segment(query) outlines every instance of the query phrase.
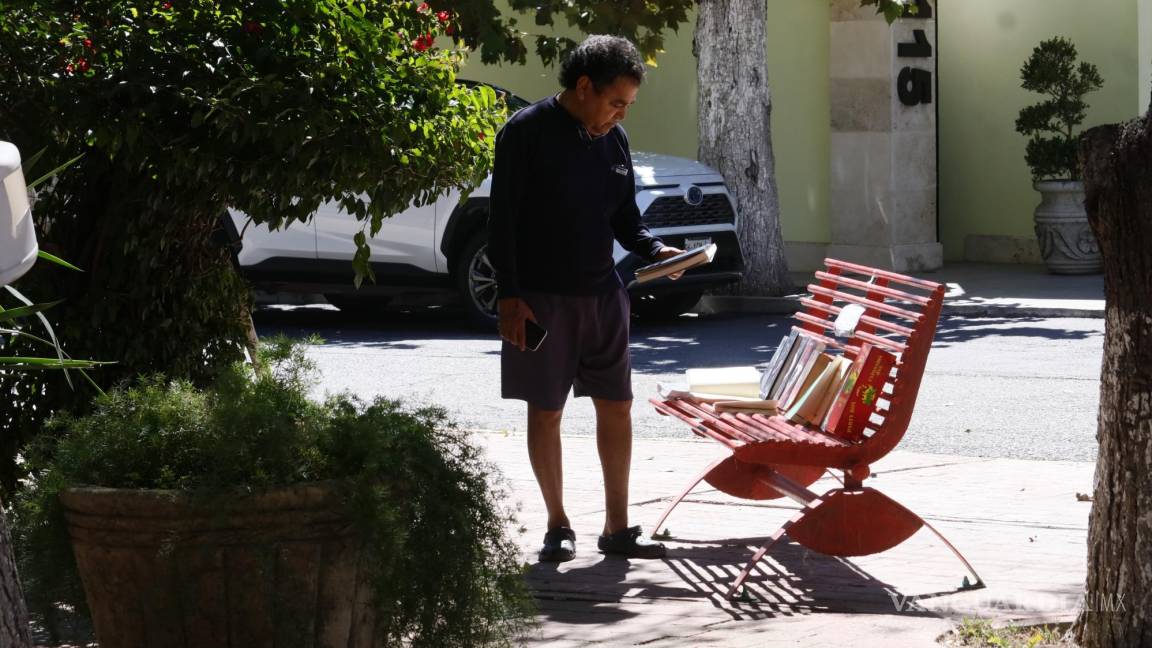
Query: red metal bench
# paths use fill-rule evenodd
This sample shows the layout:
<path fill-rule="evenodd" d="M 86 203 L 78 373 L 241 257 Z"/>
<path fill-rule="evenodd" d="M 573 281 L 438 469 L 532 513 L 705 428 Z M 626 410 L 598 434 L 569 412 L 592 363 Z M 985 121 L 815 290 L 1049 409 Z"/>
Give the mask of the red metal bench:
<path fill-rule="evenodd" d="M 908 427 L 942 307 L 944 288 L 941 284 L 864 266 L 826 258 L 826 271 L 815 272 L 816 283 L 808 285 L 811 295 L 801 300 L 802 308 L 794 317 L 808 333 L 822 338 L 826 345 L 854 359 L 864 342 L 889 350 L 899 357 L 863 439 L 854 442 L 839 438 L 813 427 L 792 423 L 782 416 L 742 413 L 716 413 L 711 405 L 690 399 L 650 400 L 659 412 L 682 419 L 697 435 L 717 441 L 729 449 L 731 454 L 708 465 L 670 504 L 653 528 L 659 531 L 670 513 L 701 481 L 738 498 L 761 500 L 788 497 L 803 505 L 801 511 L 786 523 L 756 552 L 729 589 L 728 596 L 735 594 L 756 564 L 785 534 L 804 547 L 832 556 L 862 556 L 881 552 L 898 545 L 924 526 L 935 534 L 963 563 L 973 577 L 972 588 L 983 584 L 970 564 L 943 535 L 917 515 L 875 489 L 862 485 L 871 473 L 870 466 L 897 446 Z M 831 337 L 833 320 L 846 303 L 858 304 L 866 309 L 851 337 L 840 340 Z M 843 485 L 818 496 L 807 488 L 827 470 L 843 470 Z"/>

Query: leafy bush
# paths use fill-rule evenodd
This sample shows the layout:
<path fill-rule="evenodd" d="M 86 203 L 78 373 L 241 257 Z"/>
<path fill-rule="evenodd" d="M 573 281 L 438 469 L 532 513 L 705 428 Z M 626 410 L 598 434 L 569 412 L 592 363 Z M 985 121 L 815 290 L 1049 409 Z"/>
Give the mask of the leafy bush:
<path fill-rule="evenodd" d="M 366 404 L 344 393 L 318 403 L 307 396 L 313 370 L 301 347 L 281 339 L 263 349 L 263 371 L 238 363 L 222 374 L 212 389 L 198 389 L 186 381 L 153 376 L 98 398 L 94 412 L 81 418 L 62 414 L 50 423 L 64 433 L 52 444 L 44 437 L 29 455 L 29 483 L 17 499 L 14 533 L 34 613 L 51 622 L 60 603 L 85 607 L 57 493 L 72 485 L 185 490 L 200 498 L 226 498 L 238 493 L 309 481 L 340 480 L 349 511 L 367 545 L 363 558 L 371 561 L 381 626 L 391 644 L 404 640 L 416 646 L 459 646 L 505 644 L 524 626 L 528 611 L 517 546 L 504 535 L 513 516 L 499 503 L 503 490 L 493 491 L 494 470 L 437 407 L 411 410 L 383 398 Z M 404 484 L 402 496 L 387 484 Z"/>
<path fill-rule="evenodd" d="M 227 207 L 237 208 L 272 228 L 309 217 L 322 202 L 337 201 L 373 232 L 391 213 L 482 178 L 491 162 L 493 135 L 505 112 L 489 88 L 466 88 L 453 82 L 463 53 L 439 47 L 433 37 L 458 27 L 456 16 L 413 1 L 282 0 L 274 3 L 243 0 L 21 0 L 0 10 L 0 137 L 27 151 L 46 150 L 45 159 L 67 160 L 84 155 L 41 192 L 35 207 L 40 246 L 86 269 L 84 275 L 52 270 L 25 279 L 20 288 L 36 301 L 65 300 L 51 315 L 68 352 L 77 357 L 117 360 L 99 375 L 107 385 L 156 371 L 203 386 L 251 345 L 248 289 L 233 270 L 228 234 L 220 226 Z M 38 433 L 48 411 L 84 411 L 88 396 L 73 394 L 57 374 L 0 375 L 0 445 L 0 490 L 13 487 L 16 448 Z M 366 273 L 369 259 L 363 231 L 354 268 Z M 16 343 L 13 353 L 32 356 L 34 349 Z"/>
<path fill-rule="evenodd" d="M 1095 65 L 1085 62 L 1077 63 L 1077 52 L 1073 42 L 1057 37 L 1041 42 L 1020 70 L 1023 89 L 1047 95 L 1047 100 L 1022 108 L 1016 122 L 1016 131 L 1029 137 L 1026 150 L 1026 160 L 1035 181 L 1047 179 L 1079 180 L 1080 172 L 1077 151 L 1077 139 L 1073 137 L 1073 130 L 1083 122 L 1088 107 L 1083 96 L 1102 87 L 1103 81 Z"/>

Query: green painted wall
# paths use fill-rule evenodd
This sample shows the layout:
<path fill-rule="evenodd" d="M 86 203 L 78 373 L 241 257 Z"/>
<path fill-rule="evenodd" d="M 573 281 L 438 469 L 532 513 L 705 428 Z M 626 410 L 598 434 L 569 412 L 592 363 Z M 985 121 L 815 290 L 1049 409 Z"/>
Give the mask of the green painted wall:
<path fill-rule="evenodd" d="M 1139 0 L 1138 15 L 1139 43 L 1139 79 L 1138 114 L 1144 114 L 1149 110 L 1150 100 L 1152 100 L 1152 0 Z"/>
<path fill-rule="evenodd" d="M 1135 116 L 1138 72 L 1137 53 L 1137 3 L 1132 0 L 1035 0 L 1007 2 L 1000 0 L 938 0 L 940 183 L 940 235 L 947 261 L 962 259 L 965 236 L 972 234 L 1033 237 L 1032 212 L 1039 201 L 1024 161 L 1025 139 L 1013 129 L 1019 109 L 1038 100 L 1040 96 L 1020 89 L 1019 68 L 1041 40 L 1061 34 L 1075 42 L 1081 59 L 1096 64 L 1104 80 L 1104 87 L 1086 98 L 1091 106 L 1084 127 L 1130 119 Z"/>
<path fill-rule="evenodd" d="M 947 260 L 961 260 L 967 235 L 1032 237 L 1032 212 L 1038 200 L 1023 160 L 1024 139 L 1013 130 L 1018 110 L 1036 98 L 1019 87 L 1018 70 L 1038 41 L 1058 34 L 1075 41 L 1082 59 L 1097 64 L 1105 81 L 1104 88 L 1088 97 L 1091 106 L 1085 126 L 1125 120 L 1135 116 L 1139 101 L 1147 101 L 1152 74 L 1152 0 L 1093 0 L 1090 11 L 1082 0 L 937 0 L 939 73 L 937 99 L 940 133 L 940 234 Z M 773 135 L 784 235 L 789 242 L 825 242 L 829 241 L 828 196 L 829 181 L 828 4 L 825 0 L 768 0 L 768 75 L 773 96 Z M 690 47 L 694 20 L 670 38 L 626 123 L 635 149 L 695 158 L 697 148 L 695 66 Z M 531 60 L 526 66 L 467 65 L 462 76 L 499 84 L 533 100 L 557 92 L 556 70 Z M 528 28 L 530 17 L 520 21 Z"/>
<path fill-rule="evenodd" d="M 768 0 L 768 53 L 769 79 L 773 100 L 773 135 L 784 235 L 788 240 L 823 241 L 829 240 L 828 205 L 829 162 L 828 157 L 828 5 L 820 0 Z M 667 40 L 666 52 L 658 58 L 658 67 L 652 68 L 625 125 L 634 149 L 697 158 L 696 85 L 695 60 L 691 51 L 695 17 Z M 460 76 L 497 84 L 529 99 L 538 99 L 558 91 L 557 68 L 546 68 L 531 56 L 526 66 L 468 64 Z M 531 17 L 520 20 L 527 30 Z"/>

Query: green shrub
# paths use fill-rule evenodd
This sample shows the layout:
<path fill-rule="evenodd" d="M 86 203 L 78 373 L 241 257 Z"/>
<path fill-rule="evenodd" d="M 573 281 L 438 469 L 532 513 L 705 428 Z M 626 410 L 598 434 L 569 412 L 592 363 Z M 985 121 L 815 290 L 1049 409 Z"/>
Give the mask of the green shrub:
<path fill-rule="evenodd" d="M 50 316 L 73 357 L 117 360 L 96 377 L 105 385 L 156 372 L 206 387 L 217 370 L 242 357 L 250 329 L 248 286 L 236 275 L 221 220 L 230 206 L 246 213 L 260 226 L 278 227 L 310 216 L 320 204 L 334 200 L 362 221 L 358 253 L 346 277 L 369 271 L 366 236 L 412 202 L 425 203 L 452 188 L 477 184 L 490 168 L 493 136 L 505 113 L 491 89 L 464 87 L 454 80 L 464 53 L 446 45 L 445 33 L 458 27 L 453 13 L 439 15 L 416 1 L 283 0 L 274 2 L 243 0 L 20 0 L 0 10 L 0 137 L 27 151 L 45 150 L 45 160 L 80 159 L 40 192 L 35 208 L 40 246 L 86 269 L 83 274 L 51 270 L 25 279 L 20 288 L 36 301 L 65 300 Z M 73 394 L 58 375 L 42 374 L 0 375 L 0 491 L 13 488 L 15 458 L 20 446 L 37 434 L 48 412 L 86 410 L 88 394 Z M 16 343 L 12 355 L 33 355 L 35 349 Z"/>
<path fill-rule="evenodd" d="M 255 374 L 249 365 L 237 364 L 222 374 L 211 389 L 198 389 L 185 381 L 153 376 L 98 398 L 93 413 L 80 417 L 61 415 L 50 422 L 61 433 L 53 443 L 42 437 L 29 455 L 28 482 L 17 499 L 14 533 L 34 613 L 50 624 L 61 604 L 85 608 L 57 493 L 72 485 L 187 490 L 197 498 L 224 498 L 243 492 L 309 481 L 340 480 L 350 514 L 365 540 L 376 589 L 381 625 L 391 644 L 403 640 L 417 646 L 461 646 L 507 644 L 525 625 L 529 609 L 516 545 L 505 536 L 514 518 L 500 503 L 504 490 L 493 490 L 494 470 L 440 408 L 407 409 L 385 398 L 366 403 L 344 393 L 318 403 L 308 397 L 313 370 L 301 347 L 280 339 L 262 350 L 264 370 Z M 387 484 L 404 484 L 402 497 Z"/>
<path fill-rule="evenodd" d="M 1077 63 L 1077 52 L 1073 42 L 1058 37 L 1040 42 L 1020 71 L 1023 89 L 1047 95 L 1045 101 L 1021 109 L 1016 124 L 1016 131 L 1029 137 L 1026 150 L 1026 160 L 1035 181 L 1047 179 L 1078 180 L 1080 176 L 1077 142 L 1072 131 L 1084 121 L 1088 105 L 1083 99 L 1086 94 L 1102 87 L 1103 81 L 1095 65 L 1085 62 Z"/>

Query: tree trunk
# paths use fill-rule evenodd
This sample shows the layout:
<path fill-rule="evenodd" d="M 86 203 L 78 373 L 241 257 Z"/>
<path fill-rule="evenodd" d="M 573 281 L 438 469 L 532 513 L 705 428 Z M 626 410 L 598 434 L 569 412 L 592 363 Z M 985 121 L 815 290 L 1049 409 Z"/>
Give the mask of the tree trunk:
<path fill-rule="evenodd" d="M 6 520 L 3 513 L 3 506 L 0 502 L 0 647 L 9 648 L 28 648 L 31 644 L 27 613 L 23 594 L 12 551 L 12 545 Z"/>
<path fill-rule="evenodd" d="M 1097 437 L 1099 450 L 1088 539 L 1088 567 L 1085 602 L 1075 626 L 1077 641 L 1088 648 L 1152 646 L 1152 413 L 1152 254 L 1152 110 L 1143 118 L 1123 124 L 1092 128 L 1081 139 L 1087 214 L 1103 255 L 1106 302 L 1106 322 Z"/>
<path fill-rule="evenodd" d="M 738 229 L 746 266 L 741 292 L 746 295 L 777 295 L 787 293 L 792 286 L 785 258 L 770 132 L 771 101 L 766 66 L 766 5 L 764 0 L 700 0 L 693 50 L 698 62 L 698 107 L 699 159 L 719 171 L 725 179 L 733 196 L 739 219 Z"/>

